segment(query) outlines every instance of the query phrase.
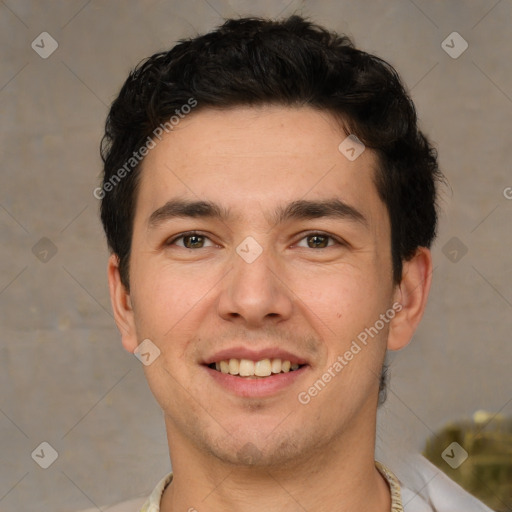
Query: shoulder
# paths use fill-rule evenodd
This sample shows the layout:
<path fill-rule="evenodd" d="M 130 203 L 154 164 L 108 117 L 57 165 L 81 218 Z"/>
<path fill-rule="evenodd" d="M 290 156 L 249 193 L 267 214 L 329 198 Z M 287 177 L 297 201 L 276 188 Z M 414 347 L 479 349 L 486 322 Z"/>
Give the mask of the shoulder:
<path fill-rule="evenodd" d="M 161 479 L 155 487 L 149 497 L 137 498 L 122 502 L 108 508 L 102 508 L 102 512 L 159 512 L 160 508 L 160 503 L 161 497 L 165 488 L 170 482 L 172 479 L 172 472 Z M 90 509 L 79 511 L 82 512 L 97 512 L 99 509 L 95 507 Z"/>
<path fill-rule="evenodd" d="M 489 508 L 464 490 L 421 455 L 412 455 L 402 458 L 392 467 L 401 484 L 402 490 L 402 499 L 405 512 L 459 512 L 463 510 L 467 512 L 493 512 Z"/>
<path fill-rule="evenodd" d="M 139 512 L 147 500 L 147 497 L 133 499 L 126 501 L 122 502 L 107 508 L 102 507 L 101 510 L 104 512 Z M 84 510 L 79 511 L 81 512 L 98 512 L 99 508 L 95 507 Z"/>

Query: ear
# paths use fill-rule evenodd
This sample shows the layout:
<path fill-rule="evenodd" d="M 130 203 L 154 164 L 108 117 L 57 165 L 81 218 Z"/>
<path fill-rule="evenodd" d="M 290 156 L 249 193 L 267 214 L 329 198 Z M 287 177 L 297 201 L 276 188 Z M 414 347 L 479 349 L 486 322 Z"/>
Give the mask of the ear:
<path fill-rule="evenodd" d="M 108 279 L 111 302 L 115 320 L 122 337 L 122 343 L 125 349 L 132 354 L 138 345 L 133 311 L 130 296 L 124 285 L 122 284 L 119 269 L 119 257 L 115 254 L 111 254 L 108 263 Z"/>
<path fill-rule="evenodd" d="M 397 313 L 390 323 L 390 327 L 387 348 L 390 350 L 398 350 L 404 348 L 410 341 L 424 313 L 431 284 L 432 276 L 432 259 L 430 250 L 421 246 L 409 261 L 404 261 L 403 265 L 402 278 L 400 284 L 396 286 L 394 298 L 396 305 L 400 304 L 402 309 L 396 308 Z"/>

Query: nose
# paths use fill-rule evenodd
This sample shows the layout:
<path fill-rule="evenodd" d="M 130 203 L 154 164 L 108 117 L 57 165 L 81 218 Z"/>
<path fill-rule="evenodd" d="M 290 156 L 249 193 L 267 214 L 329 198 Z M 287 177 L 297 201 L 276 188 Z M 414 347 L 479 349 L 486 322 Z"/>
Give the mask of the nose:
<path fill-rule="evenodd" d="M 282 264 L 270 250 L 263 249 L 261 253 L 254 261 L 244 259 L 240 254 L 234 251 L 232 260 L 233 268 L 223 281 L 223 287 L 218 305 L 220 315 L 223 319 L 236 322 L 248 328 L 258 328 L 270 323 L 275 324 L 290 318 L 293 310 L 293 293 L 285 282 L 285 274 Z"/>

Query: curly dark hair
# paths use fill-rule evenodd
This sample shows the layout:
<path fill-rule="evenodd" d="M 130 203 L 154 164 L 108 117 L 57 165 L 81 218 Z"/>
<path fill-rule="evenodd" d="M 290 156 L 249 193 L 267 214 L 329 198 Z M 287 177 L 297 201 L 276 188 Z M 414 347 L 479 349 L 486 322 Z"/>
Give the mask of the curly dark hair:
<path fill-rule="evenodd" d="M 380 58 L 357 49 L 347 36 L 334 33 L 296 15 L 280 21 L 257 18 L 230 19 L 210 33 L 181 41 L 169 51 L 157 53 L 139 64 L 130 74 L 110 109 L 100 151 L 104 162 L 103 183 L 94 196 L 101 198 L 101 217 L 110 250 L 118 256 L 121 280 L 129 291 L 129 263 L 135 206 L 140 172 L 139 160 L 134 158 L 138 149 L 154 139 L 155 127 L 165 123 L 193 100 L 197 105 L 193 112 L 206 108 L 220 109 L 241 106 L 279 105 L 300 107 L 307 106 L 330 113 L 338 119 L 347 135 L 354 134 L 377 155 L 378 167 L 374 179 L 377 190 L 389 213 L 391 228 L 391 243 L 394 283 L 400 283 L 403 262 L 411 258 L 419 247 L 429 247 L 435 237 L 437 224 L 436 185 L 442 178 L 437 162 L 437 152 L 418 128 L 415 108 L 394 68 Z"/>

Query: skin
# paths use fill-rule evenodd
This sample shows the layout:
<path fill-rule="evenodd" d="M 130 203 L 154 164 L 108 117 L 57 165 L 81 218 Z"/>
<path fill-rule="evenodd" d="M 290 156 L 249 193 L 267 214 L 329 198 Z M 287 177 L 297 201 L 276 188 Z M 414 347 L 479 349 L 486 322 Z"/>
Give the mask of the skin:
<path fill-rule="evenodd" d="M 121 285 L 116 254 L 110 257 L 108 272 L 113 309 L 125 349 L 132 353 L 143 339 L 150 338 L 162 354 L 144 369 L 151 389 L 164 412 L 174 478 L 163 495 L 162 512 L 195 509 L 199 511 L 390 511 L 389 487 L 374 466 L 375 433 L 379 377 L 386 349 L 397 350 L 407 345 L 422 316 L 429 290 L 432 265 L 429 249 L 419 248 L 412 260 L 405 262 L 402 281 L 396 286 L 392 279 L 389 215 L 373 184 L 377 158 L 368 148 L 352 163 L 337 148 L 346 136 L 331 115 L 311 108 L 270 107 L 200 110 L 188 116 L 144 158 L 137 200 L 130 263 L 130 292 Z M 238 345 L 257 349 L 278 346 L 306 359 L 309 365 L 289 386 L 268 397 L 242 397 L 220 386 L 201 363 L 216 351 Z M 308 404 L 301 404 L 296 397 L 319 379 L 362 331 L 376 322 L 396 302 L 402 309 Z M 279 207 L 298 200 L 316 201 L 338 199 L 360 212 L 365 222 L 349 218 L 292 218 L 277 224 L 271 214 Z M 229 219 L 174 217 L 151 227 L 148 221 L 154 211 L 173 199 L 213 201 L 231 212 Z M 256 239 L 263 252 L 253 263 L 246 263 L 235 250 L 248 235 Z M 199 230 L 199 238 L 175 238 L 189 230 Z"/>

